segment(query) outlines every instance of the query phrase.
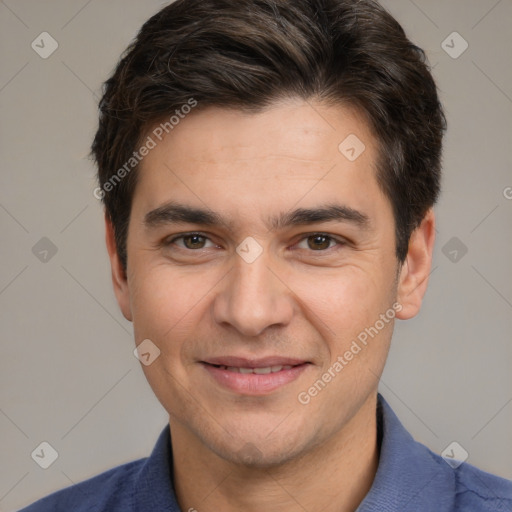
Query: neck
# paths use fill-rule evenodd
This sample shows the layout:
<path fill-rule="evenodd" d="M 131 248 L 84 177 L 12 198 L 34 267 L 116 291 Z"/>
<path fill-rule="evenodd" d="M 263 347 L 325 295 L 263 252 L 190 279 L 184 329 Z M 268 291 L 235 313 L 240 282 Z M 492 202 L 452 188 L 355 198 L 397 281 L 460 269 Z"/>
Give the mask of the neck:
<path fill-rule="evenodd" d="M 203 512 L 218 511 L 229 512 L 242 510 L 246 512 L 267 511 L 303 512 L 307 510 L 321 510 L 327 512 L 354 512 L 370 489 L 378 466 L 377 428 L 376 421 L 376 395 L 372 395 L 351 420 L 322 444 L 313 448 L 299 458 L 291 460 L 279 466 L 261 469 L 236 465 L 219 457 L 204 446 L 182 425 L 171 421 L 174 474 L 174 485 L 178 502 L 182 510 Z"/>

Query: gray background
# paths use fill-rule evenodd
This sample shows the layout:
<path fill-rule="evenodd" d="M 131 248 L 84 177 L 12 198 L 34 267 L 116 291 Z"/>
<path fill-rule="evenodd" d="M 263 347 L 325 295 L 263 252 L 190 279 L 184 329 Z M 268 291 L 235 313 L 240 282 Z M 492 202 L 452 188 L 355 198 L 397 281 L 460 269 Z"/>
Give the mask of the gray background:
<path fill-rule="evenodd" d="M 1 126 L 0 220 L 2 232 L 0 278 L 1 357 L 0 364 L 0 511 L 14 510 L 47 493 L 149 453 L 168 417 L 149 388 L 133 352 L 132 326 L 122 318 L 113 294 L 104 239 L 101 205 L 92 195 L 95 169 L 87 156 L 97 122 L 96 103 L 102 81 L 106 79 L 121 53 L 143 22 L 165 4 L 160 1 L 82 0 L 65 1 L 7 0 L 0 2 L 1 65 L 0 76 Z M 438 453 L 455 440 L 469 453 L 468 463 L 512 479 L 512 345 L 510 341 L 512 329 L 512 199 L 511 148 L 512 119 L 511 0 L 388 0 L 383 3 L 402 24 L 410 37 L 427 51 L 448 116 L 442 197 L 437 207 L 438 232 L 433 271 L 422 312 L 410 322 L 397 321 L 391 355 L 379 388 L 414 437 Z M 32 460 L 31 452 L 44 440 L 58 450 L 58 459 L 45 471 Z M 30 46 L 42 31 L 50 33 L 60 46 L 48 59 L 42 59 Z M 459 58 L 450 57 L 440 44 L 455 30 L 470 44 Z M 50 239 L 58 252 L 42 253 L 48 243 L 43 237 Z M 459 50 L 461 41 L 448 39 L 452 52 Z"/>

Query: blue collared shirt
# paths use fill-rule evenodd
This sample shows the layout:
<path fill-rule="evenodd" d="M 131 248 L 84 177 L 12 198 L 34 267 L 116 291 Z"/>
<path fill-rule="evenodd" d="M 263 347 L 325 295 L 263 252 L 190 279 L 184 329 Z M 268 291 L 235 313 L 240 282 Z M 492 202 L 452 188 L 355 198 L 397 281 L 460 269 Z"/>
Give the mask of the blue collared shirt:
<path fill-rule="evenodd" d="M 482 471 L 466 463 L 454 469 L 444 459 L 413 439 L 405 429 L 383 397 L 379 393 L 377 413 L 379 428 L 380 452 L 378 469 L 371 489 L 355 512 L 512 512 L 512 482 Z M 55 493 L 35 503 L 19 512 L 181 512 L 174 495 L 172 468 L 172 453 L 169 427 L 165 426 L 150 456 L 112 469 L 95 477 Z"/>

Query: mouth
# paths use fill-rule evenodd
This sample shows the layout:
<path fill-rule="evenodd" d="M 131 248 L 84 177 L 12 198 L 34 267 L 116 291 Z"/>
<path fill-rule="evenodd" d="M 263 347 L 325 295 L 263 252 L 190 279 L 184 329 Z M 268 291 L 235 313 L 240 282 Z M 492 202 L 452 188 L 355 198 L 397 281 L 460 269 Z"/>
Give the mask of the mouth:
<path fill-rule="evenodd" d="M 233 357 L 219 357 L 200 362 L 216 384 L 238 394 L 257 396 L 269 394 L 297 379 L 307 368 L 311 363 L 305 360 L 277 357 L 270 357 L 258 359 L 252 359 Z"/>
<path fill-rule="evenodd" d="M 221 365 L 212 365 L 215 367 L 220 369 L 229 371 L 237 373 L 248 374 L 252 373 L 261 375 L 266 374 L 279 372 L 283 370 L 289 370 L 294 367 L 291 365 L 281 365 L 262 367 L 236 367 Z"/>

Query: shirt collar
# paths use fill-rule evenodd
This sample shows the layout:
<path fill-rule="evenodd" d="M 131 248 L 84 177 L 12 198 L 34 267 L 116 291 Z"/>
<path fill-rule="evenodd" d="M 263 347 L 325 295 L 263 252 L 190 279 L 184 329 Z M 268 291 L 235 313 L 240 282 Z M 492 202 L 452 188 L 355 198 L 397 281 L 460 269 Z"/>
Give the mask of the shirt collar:
<path fill-rule="evenodd" d="M 134 495 L 137 505 L 133 510 L 156 510 L 164 512 L 181 512 L 176 500 L 173 484 L 173 459 L 170 432 L 170 428 L 167 424 L 161 433 L 151 454 L 141 468 L 138 476 L 136 482 L 137 489 Z"/>
<path fill-rule="evenodd" d="M 378 439 L 380 444 L 379 465 L 371 489 L 355 512 L 379 512 L 416 510 L 420 509 L 425 512 L 443 512 L 452 510 L 455 491 L 455 480 L 452 469 L 440 458 L 436 458 L 426 447 L 415 441 L 400 422 L 385 399 L 378 393 L 377 410 Z M 136 501 L 147 510 L 160 510 L 168 512 L 180 512 L 173 486 L 173 463 L 170 430 L 168 424 L 161 433 L 150 456 L 141 468 L 137 481 L 137 490 L 134 494 Z"/>
<path fill-rule="evenodd" d="M 456 484 L 452 469 L 440 458 L 434 456 L 430 450 L 423 445 L 415 441 L 403 426 L 382 395 L 378 394 L 377 419 L 381 429 L 381 439 L 379 462 L 377 471 L 370 491 L 355 512 L 369 512 L 421 510 L 425 512 L 443 512 L 452 510 Z"/>

